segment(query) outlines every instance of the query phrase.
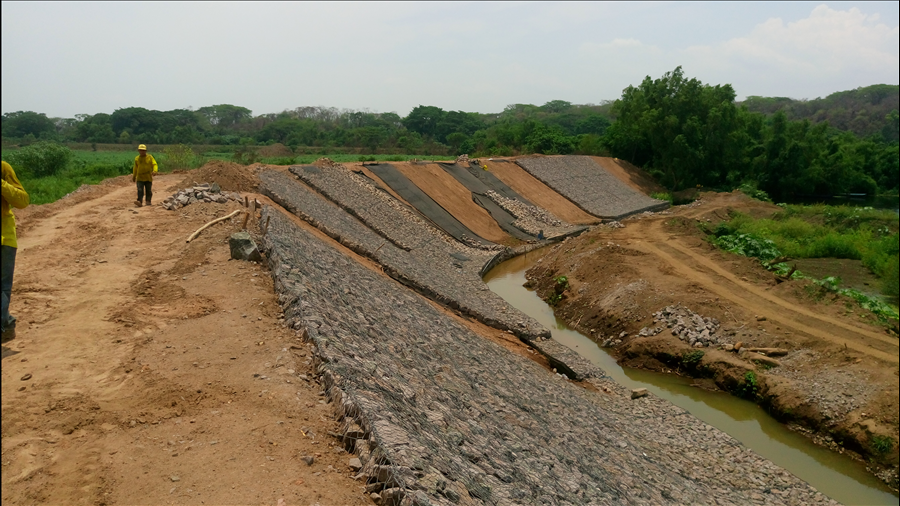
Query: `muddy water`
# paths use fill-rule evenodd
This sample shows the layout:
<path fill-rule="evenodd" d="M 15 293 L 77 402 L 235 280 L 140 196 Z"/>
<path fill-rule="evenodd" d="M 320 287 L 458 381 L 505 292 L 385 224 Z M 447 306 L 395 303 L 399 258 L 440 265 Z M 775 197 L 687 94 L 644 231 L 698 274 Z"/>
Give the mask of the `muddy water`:
<path fill-rule="evenodd" d="M 898 497 L 879 480 L 867 472 L 861 463 L 816 445 L 805 437 L 789 430 L 754 404 L 721 392 L 712 392 L 689 386 L 689 379 L 637 369 L 623 368 L 616 363 L 615 359 L 584 335 L 569 329 L 535 293 L 524 288 L 525 272 L 540 256 L 540 250 L 506 261 L 490 271 L 484 279 L 491 289 L 515 307 L 529 315 L 551 330 L 554 339 L 574 350 L 590 360 L 618 382 L 630 388 L 644 387 L 653 393 L 687 410 L 701 420 L 727 433 L 758 453 L 804 480 L 823 493 L 840 502 L 849 505 L 898 505 Z"/>

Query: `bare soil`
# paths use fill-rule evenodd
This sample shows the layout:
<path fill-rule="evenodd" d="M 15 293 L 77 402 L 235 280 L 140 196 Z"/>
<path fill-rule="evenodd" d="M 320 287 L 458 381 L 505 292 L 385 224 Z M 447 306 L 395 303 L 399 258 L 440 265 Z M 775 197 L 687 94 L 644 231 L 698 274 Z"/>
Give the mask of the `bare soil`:
<path fill-rule="evenodd" d="M 19 319 L 16 338 L 2 346 L 2 503 L 12 504 L 372 504 L 348 465 L 350 456 L 329 433 L 339 428 L 315 378 L 310 351 L 294 332 L 284 327 L 268 273 L 262 265 L 230 260 L 227 239 L 241 224 L 227 222 L 211 227 L 188 245 L 187 236 L 208 221 L 236 209 L 238 204 L 194 204 L 173 212 L 157 206 L 133 208 L 134 190 L 129 177 L 121 177 L 82 190 L 56 203 L 18 211 L 19 243 L 11 310 Z M 161 175 L 153 182 L 156 201 L 193 182 L 218 182 L 225 190 L 255 189 L 254 169 L 216 161 L 188 175 Z"/>
<path fill-rule="evenodd" d="M 392 164 L 418 187 L 478 236 L 498 244 L 515 245 L 518 241 L 501 229 L 497 223 L 488 212 L 473 201 L 471 197 L 471 192 L 436 164 L 426 164 L 422 165 L 398 162 Z"/>
<path fill-rule="evenodd" d="M 873 464 L 872 471 L 897 489 L 898 439 L 898 340 L 895 332 L 850 300 L 823 291 L 809 281 L 779 282 L 755 260 L 723 252 L 706 243 L 703 228 L 710 229 L 735 210 L 756 216 L 769 216 L 779 208 L 736 193 L 702 193 L 700 202 L 677 207 L 663 214 L 641 215 L 626 220 L 624 228 L 602 226 L 554 247 L 528 274 L 529 282 L 545 300 L 553 293 L 555 276 L 567 275 L 570 286 L 555 312 L 570 325 L 601 343 L 622 339 L 612 349 L 624 365 L 705 378 L 697 386 L 734 391 L 744 383 L 746 373 L 752 370 L 761 383 L 758 401 L 780 420 L 797 425 L 838 451 L 852 451 Z M 723 349 L 703 348 L 704 357 L 697 367 L 685 367 L 681 357 L 696 350 L 670 333 L 663 322 L 662 334 L 640 338 L 639 330 L 661 325 L 653 322 L 653 313 L 676 303 L 721 322 L 723 333 L 731 342 L 753 347 L 785 348 L 791 352 L 780 359 L 781 367 L 767 368 Z M 832 275 L 847 275 L 846 267 L 858 277 L 857 265 L 826 264 Z M 877 451 L 877 438 L 891 438 L 894 447 L 888 452 Z"/>

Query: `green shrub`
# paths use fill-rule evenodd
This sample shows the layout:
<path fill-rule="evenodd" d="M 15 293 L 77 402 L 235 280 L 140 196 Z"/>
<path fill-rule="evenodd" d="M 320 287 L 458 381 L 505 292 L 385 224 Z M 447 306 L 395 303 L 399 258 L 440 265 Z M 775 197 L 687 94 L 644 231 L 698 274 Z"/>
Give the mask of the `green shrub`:
<path fill-rule="evenodd" d="M 720 248 L 730 252 L 745 256 L 758 258 L 760 261 L 767 262 L 781 255 L 774 242 L 770 240 L 761 238 L 750 234 L 742 234 L 738 234 L 721 236 L 714 239 L 714 243 Z"/>
<path fill-rule="evenodd" d="M 744 381 L 738 386 L 736 394 L 740 397 L 751 400 L 755 400 L 758 396 L 759 386 L 756 375 L 753 371 L 747 371 L 744 376 Z"/>
<path fill-rule="evenodd" d="M 21 148 L 6 155 L 6 161 L 19 171 L 28 173 L 36 177 L 42 177 L 54 175 L 64 170 L 73 158 L 73 153 L 69 148 L 56 143 L 42 141 Z"/>
<path fill-rule="evenodd" d="M 744 183 L 738 188 L 741 192 L 754 199 L 767 202 L 772 202 L 772 201 L 768 194 L 764 191 L 757 189 L 756 184 L 754 183 Z"/>
<path fill-rule="evenodd" d="M 893 449 L 894 443 L 893 439 L 889 437 L 885 436 L 880 436 L 876 435 L 871 438 L 871 442 L 872 446 L 876 453 L 881 454 L 885 454 L 889 452 Z"/>
<path fill-rule="evenodd" d="M 650 197 L 657 200 L 668 201 L 670 205 L 674 205 L 674 201 L 671 193 L 663 192 L 658 192 L 654 193 L 651 193 Z"/>
<path fill-rule="evenodd" d="M 681 361 L 683 367 L 692 369 L 697 367 L 700 362 L 705 354 L 704 352 L 699 350 L 694 351 L 690 352 L 683 355 Z"/>

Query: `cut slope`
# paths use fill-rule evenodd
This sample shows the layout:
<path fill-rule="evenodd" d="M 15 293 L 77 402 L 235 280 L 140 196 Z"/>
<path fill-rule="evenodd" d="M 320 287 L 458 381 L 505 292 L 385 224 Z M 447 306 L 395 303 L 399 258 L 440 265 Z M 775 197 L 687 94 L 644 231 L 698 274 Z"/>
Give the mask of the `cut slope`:
<path fill-rule="evenodd" d="M 404 194 L 394 186 L 395 182 L 384 179 L 390 170 L 384 167 L 390 167 L 399 172 L 441 207 L 466 227 L 480 237 L 499 244 L 510 244 L 514 239 L 501 228 L 488 212 L 472 200 L 470 191 L 448 174 L 437 163 L 421 164 L 397 163 L 372 165 L 367 167 L 400 194 Z M 414 206 L 419 207 L 415 202 L 410 201 Z"/>
<path fill-rule="evenodd" d="M 587 213 L 533 176 L 511 160 L 496 160 L 482 161 L 482 165 L 487 165 L 490 173 L 535 205 L 547 210 L 560 219 L 573 224 L 594 224 L 598 222 L 597 218 Z"/>
<path fill-rule="evenodd" d="M 619 220 L 630 215 L 646 211 L 655 211 L 667 208 L 669 203 L 648 197 L 623 182 L 602 167 L 589 156 L 540 156 L 517 159 L 517 163 L 530 173 L 589 213 L 605 219 Z"/>

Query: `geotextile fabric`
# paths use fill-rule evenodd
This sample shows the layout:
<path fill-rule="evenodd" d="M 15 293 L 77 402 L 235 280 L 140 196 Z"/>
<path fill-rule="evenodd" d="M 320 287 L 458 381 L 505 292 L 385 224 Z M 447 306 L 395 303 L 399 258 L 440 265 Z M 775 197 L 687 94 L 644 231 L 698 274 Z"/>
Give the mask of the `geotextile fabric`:
<path fill-rule="evenodd" d="M 395 192 L 422 214 L 452 237 L 463 242 L 465 237 L 486 245 L 491 245 L 492 243 L 475 234 L 412 182 L 395 167 L 389 164 L 367 165 L 368 168 Z"/>

